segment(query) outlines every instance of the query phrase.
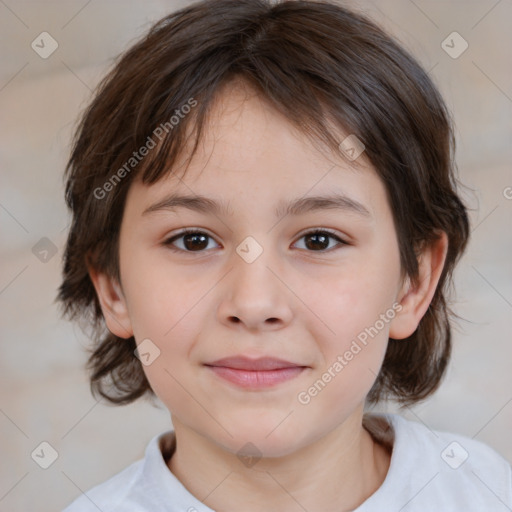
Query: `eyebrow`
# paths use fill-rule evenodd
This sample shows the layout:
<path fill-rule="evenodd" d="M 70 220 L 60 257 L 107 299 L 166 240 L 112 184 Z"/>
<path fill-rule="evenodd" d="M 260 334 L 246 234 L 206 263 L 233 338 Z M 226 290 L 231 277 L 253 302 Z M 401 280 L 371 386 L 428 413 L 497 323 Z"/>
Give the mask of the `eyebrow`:
<path fill-rule="evenodd" d="M 332 209 L 345 211 L 349 213 L 354 213 L 367 218 L 372 217 L 368 208 L 358 201 L 351 198 L 343 194 L 336 193 L 323 196 L 310 196 L 298 198 L 288 202 L 281 202 L 275 210 L 275 216 L 280 217 L 284 215 L 299 215 L 315 211 Z M 219 216 L 231 216 L 234 214 L 229 209 L 227 203 L 218 201 L 201 195 L 182 195 L 174 193 L 166 197 L 144 210 L 143 215 L 162 210 L 167 210 L 174 211 L 178 208 L 184 208 L 202 213 L 212 213 Z"/>

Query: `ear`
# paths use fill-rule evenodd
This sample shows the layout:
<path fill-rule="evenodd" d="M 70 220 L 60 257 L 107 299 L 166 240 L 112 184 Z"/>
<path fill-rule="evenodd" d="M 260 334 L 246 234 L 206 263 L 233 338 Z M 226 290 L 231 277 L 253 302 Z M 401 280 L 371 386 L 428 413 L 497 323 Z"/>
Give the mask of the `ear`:
<path fill-rule="evenodd" d="M 423 250 L 419 257 L 418 282 L 412 283 L 408 277 L 399 292 L 398 299 L 402 307 L 393 319 L 390 325 L 389 337 L 395 339 L 405 339 L 413 334 L 427 310 L 435 293 L 445 263 L 448 246 L 448 240 L 445 232 L 441 232 L 438 238 Z"/>
<path fill-rule="evenodd" d="M 88 263 L 88 272 L 96 291 L 107 326 L 110 332 L 117 336 L 125 339 L 133 336 L 133 331 L 126 302 L 121 287 L 117 281 L 104 273 L 97 271 L 93 266 Z"/>

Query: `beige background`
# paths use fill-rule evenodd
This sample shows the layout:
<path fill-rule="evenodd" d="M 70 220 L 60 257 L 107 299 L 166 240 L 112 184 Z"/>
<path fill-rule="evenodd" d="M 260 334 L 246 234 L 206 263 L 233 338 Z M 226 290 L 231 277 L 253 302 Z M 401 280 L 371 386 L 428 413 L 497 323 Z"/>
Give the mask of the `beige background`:
<path fill-rule="evenodd" d="M 91 97 L 91 91 L 116 55 L 149 28 L 150 24 L 186 2 L 170 1 L 131 2 L 94 0 L 39 2 L 4 0 L 0 1 L 0 173 L 0 231 L 1 249 L 0 292 L 1 337 L 0 372 L 2 383 L 0 394 L 0 510 L 12 512 L 35 510 L 46 512 L 60 510 L 82 492 L 101 482 L 141 457 L 149 438 L 171 427 L 168 412 L 143 402 L 117 408 L 98 403 L 90 395 L 84 368 L 86 339 L 79 329 L 59 318 L 54 299 L 60 280 L 60 268 L 68 221 L 63 195 L 62 175 L 74 122 Z M 434 429 L 457 432 L 485 442 L 512 462 L 512 358 L 511 327 L 512 307 L 512 198 L 511 146 L 512 80 L 510 65 L 512 48 L 512 1 L 453 1 L 391 0 L 356 4 L 390 30 L 418 57 L 440 88 L 456 120 L 458 147 L 457 159 L 462 181 L 470 188 L 464 195 L 472 209 L 472 242 L 456 274 L 457 297 L 456 310 L 463 318 L 456 332 L 453 360 L 445 384 L 431 400 L 404 413 Z M 32 460 L 31 453 L 45 440 L 57 450 L 58 459 L 45 471 Z M 45 60 L 31 49 L 31 42 L 45 30 L 58 42 L 58 49 Z M 441 48 L 442 41 L 455 30 L 470 44 L 467 50 L 455 60 Z M 45 236 L 55 245 L 57 253 L 43 264 L 31 250 Z"/>

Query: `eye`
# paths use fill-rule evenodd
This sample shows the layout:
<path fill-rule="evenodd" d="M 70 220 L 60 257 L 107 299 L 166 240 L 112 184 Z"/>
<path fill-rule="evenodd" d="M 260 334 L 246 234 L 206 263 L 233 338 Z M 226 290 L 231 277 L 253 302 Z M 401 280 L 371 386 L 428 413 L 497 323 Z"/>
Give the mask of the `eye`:
<path fill-rule="evenodd" d="M 329 247 L 329 239 L 337 241 L 339 243 L 334 245 L 334 247 L 337 245 L 346 245 L 348 244 L 335 234 L 327 230 L 313 230 L 302 235 L 298 240 L 306 239 L 305 248 L 313 251 L 314 252 L 327 252 L 327 249 L 331 250 L 333 246 Z"/>
<path fill-rule="evenodd" d="M 192 229 L 188 229 L 164 241 L 164 245 L 177 252 L 202 252 L 206 249 L 214 247 L 209 247 L 208 240 L 214 241 L 212 237 L 206 233 L 202 231 Z M 307 250 L 315 252 L 326 252 L 337 245 L 347 245 L 347 243 L 335 234 L 327 230 L 313 230 L 302 235 L 298 240 L 307 239 L 303 247 Z M 334 245 L 330 246 L 330 241 L 337 241 Z M 180 244 L 175 244 L 178 240 Z"/>
<path fill-rule="evenodd" d="M 188 229 L 166 240 L 164 244 L 174 251 L 189 252 L 200 252 L 204 249 L 208 248 L 208 239 L 214 240 L 211 236 L 204 232 L 198 230 Z M 182 247 L 177 248 L 173 242 L 179 240 L 182 239 Z"/>

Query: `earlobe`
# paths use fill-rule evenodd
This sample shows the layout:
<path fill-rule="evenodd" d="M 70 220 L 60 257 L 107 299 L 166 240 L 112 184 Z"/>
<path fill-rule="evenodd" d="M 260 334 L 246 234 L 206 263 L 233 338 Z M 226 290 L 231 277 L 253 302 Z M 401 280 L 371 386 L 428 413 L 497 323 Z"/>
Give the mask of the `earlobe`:
<path fill-rule="evenodd" d="M 448 240 L 445 232 L 441 232 L 438 238 L 423 250 L 419 257 L 418 279 L 414 282 L 407 277 L 400 291 L 399 297 L 402 308 L 392 321 L 390 326 L 389 337 L 395 339 L 403 339 L 412 335 L 417 328 L 421 320 L 425 314 L 431 302 L 442 274 L 446 257 L 448 246 Z"/>
<path fill-rule="evenodd" d="M 110 332 L 119 337 L 126 338 L 133 336 L 133 332 L 126 302 L 123 293 L 119 284 L 116 280 L 104 273 L 96 271 L 91 265 L 88 265 L 88 272 L 97 294 L 105 320 L 107 326 Z"/>

